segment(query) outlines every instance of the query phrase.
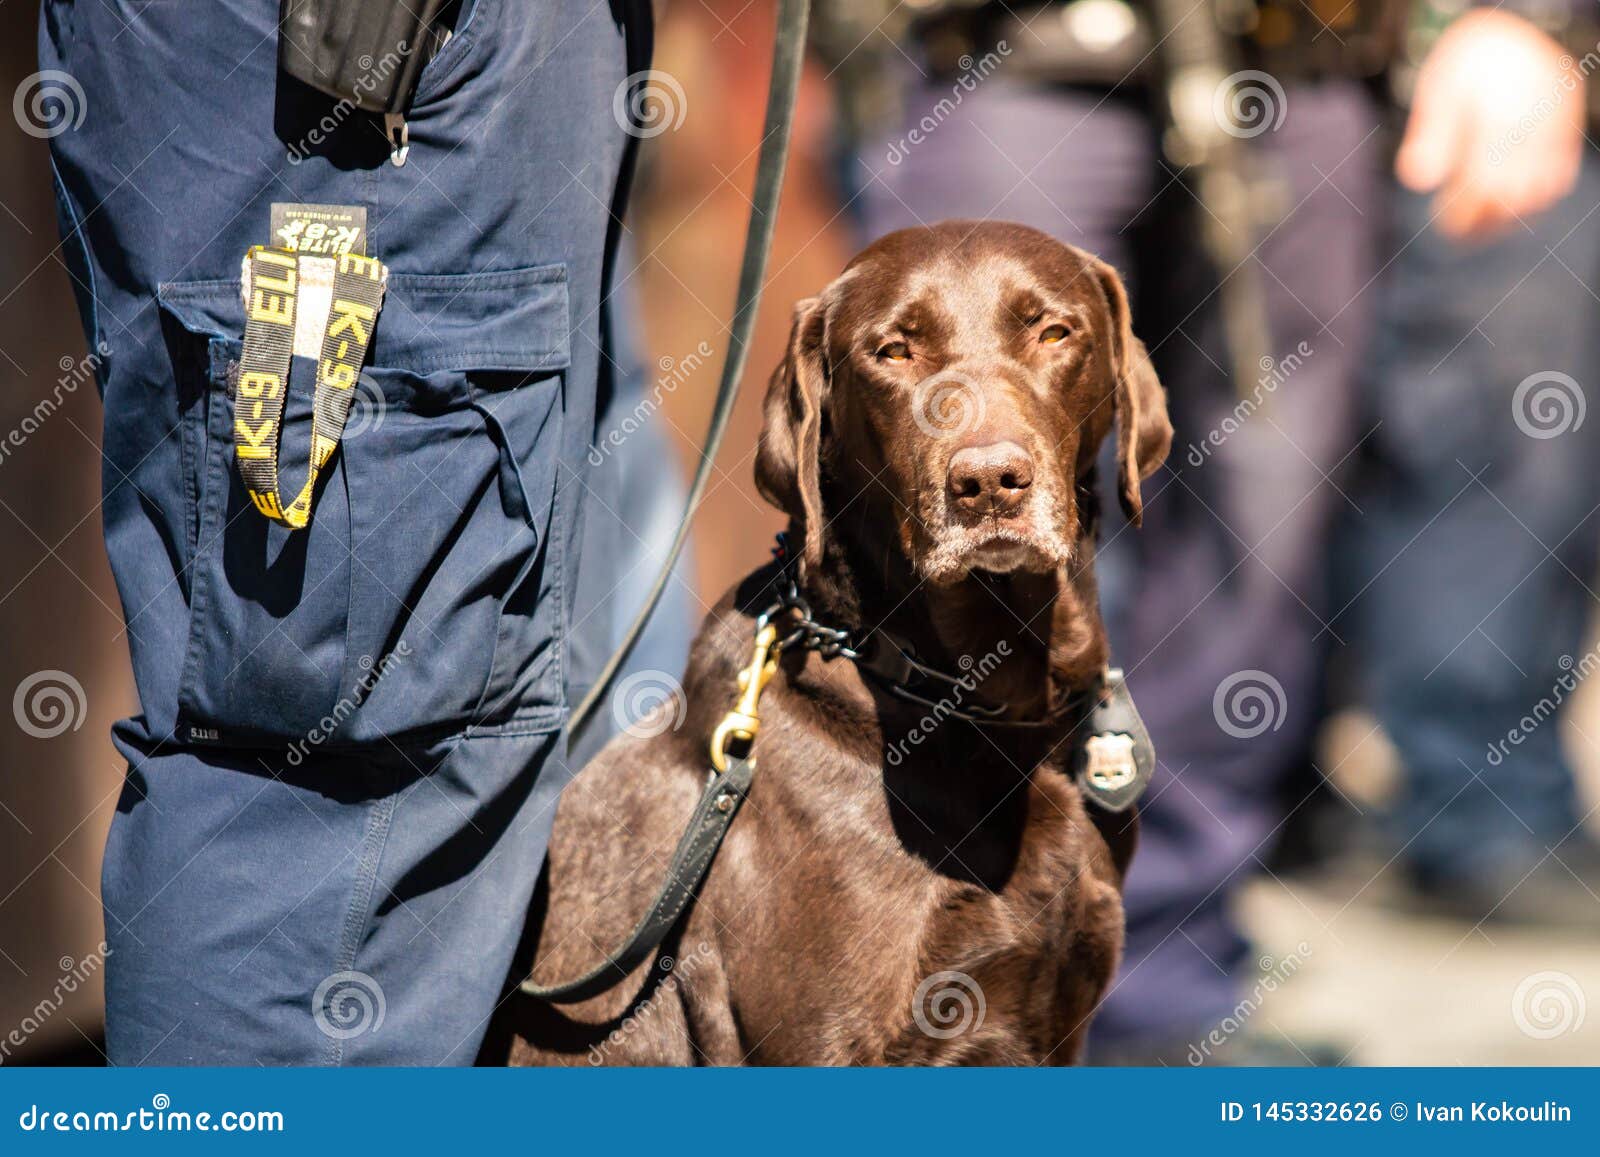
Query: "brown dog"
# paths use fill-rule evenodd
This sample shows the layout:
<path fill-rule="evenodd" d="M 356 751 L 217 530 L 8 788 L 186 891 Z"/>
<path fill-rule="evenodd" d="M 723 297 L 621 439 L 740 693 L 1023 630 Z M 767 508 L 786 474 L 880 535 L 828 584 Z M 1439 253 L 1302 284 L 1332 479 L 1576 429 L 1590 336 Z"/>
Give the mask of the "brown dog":
<path fill-rule="evenodd" d="M 484 1056 L 516 1063 L 719 1064 L 1066 1063 L 1079 1057 L 1089 1021 L 1116 968 L 1122 937 L 1121 881 L 1132 852 L 1134 820 L 1087 805 L 1070 772 L 1076 738 L 1068 704 L 1097 689 L 1109 659 L 1093 579 L 1096 450 L 1118 428 L 1118 494 L 1131 521 L 1140 521 L 1140 482 L 1163 461 L 1172 438 L 1161 388 L 1131 327 L 1125 292 L 1110 266 L 1027 227 L 953 222 L 890 234 L 860 254 L 820 296 L 797 305 L 788 356 L 770 382 L 756 474 L 761 493 L 789 514 L 800 588 L 815 619 L 861 640 L 880 630 L 905 643 L 931 668 L 973 674 L 965 707 L 1040 726 L 989 726 L 906 699 L 848 658 L 787 649 L 762 699 L 756 780 L 694 905 L 658 958 L 606 994 L 563 1009 L 516 997 L 505 1004 Z M 780 578 L 772 566 L 754 574 L 714 610 L 695 643 L 685 683 L 687 709 L 676 729 L 615 739 L 563 795 L 525 958 L 547 984 L 585 972 L 623 939 L 653 898 L 676 840 L 707 782 L 709 738 L 737 696 L 736 675 L 750 662 L 755 616 L 770 604 Z"/>

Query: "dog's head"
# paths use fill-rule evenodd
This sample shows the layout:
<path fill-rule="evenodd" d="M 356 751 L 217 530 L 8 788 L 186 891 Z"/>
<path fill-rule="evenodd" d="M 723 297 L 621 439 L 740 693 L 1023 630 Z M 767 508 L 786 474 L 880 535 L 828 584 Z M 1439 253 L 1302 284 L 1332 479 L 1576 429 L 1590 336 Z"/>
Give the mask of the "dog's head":
<path fill-rule="evenodd" d="M 820 564 L 825 527 L 851 502 L 882 513 L 893 525 L 873 528 L 893 537 L 915 572 L 938 585 L 956 582 L 971 572 L 1053 571 L 1070 561 L 1085 524 L 1079 496 L 1103 438 L 1118 428 L 1118 495 L 1130 521 L 1141 520 L 1140 482 L 1164 461 L 1172 437 L 1162 390 L 1141 342 L 1132 335 L 1127 297 L 1116 271 L 1098 259 L 1030 228 L 1002 223 L 949 222 L 890 234 L 863 251 L 821 295 L 797 304 L 787 356 L 770 382 L 755 475 L 762 494 L 796 520 L 810 564 Z"/>

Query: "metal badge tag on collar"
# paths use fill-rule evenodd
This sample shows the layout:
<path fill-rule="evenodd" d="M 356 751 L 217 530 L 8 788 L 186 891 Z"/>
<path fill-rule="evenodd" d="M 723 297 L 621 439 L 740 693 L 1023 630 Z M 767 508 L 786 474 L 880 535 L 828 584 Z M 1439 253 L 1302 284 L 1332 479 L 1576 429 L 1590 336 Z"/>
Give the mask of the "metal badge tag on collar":
<path fill-rule="evenodd" d="M 1128 690 L 1121 670 L 1113 668 L 1106 673 L 1102 695 L 1090 712 L 1086 727 L 1089 735 L 1082 747 L 1077 776 L 1080 788 L 1087 797 L 1109 812 L 1121 812 L 1131 808 L 1146 790 L 1155 766 L 1154 748 Z"/>

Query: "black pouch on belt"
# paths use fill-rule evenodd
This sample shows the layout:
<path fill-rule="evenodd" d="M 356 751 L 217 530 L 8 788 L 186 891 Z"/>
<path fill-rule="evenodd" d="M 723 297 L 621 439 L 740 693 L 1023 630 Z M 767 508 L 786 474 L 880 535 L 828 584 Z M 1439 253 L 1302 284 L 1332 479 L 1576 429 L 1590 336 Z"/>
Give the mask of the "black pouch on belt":
<path fill-rule="evenodd" d="M 348 101 L 361 110 L 392 116 L 403 116 L 422 68 L 436 46 L 438 20 L 453 0 L 281 0 L 278 61 L 281 71 L 325 93 Z"/>

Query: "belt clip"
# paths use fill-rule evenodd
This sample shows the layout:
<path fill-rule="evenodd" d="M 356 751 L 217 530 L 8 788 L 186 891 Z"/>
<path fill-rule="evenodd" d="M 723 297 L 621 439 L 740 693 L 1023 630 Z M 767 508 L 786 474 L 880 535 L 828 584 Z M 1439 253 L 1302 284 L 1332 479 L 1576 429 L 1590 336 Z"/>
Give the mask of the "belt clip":
<path fill-rule="evenodd" d="M 753 742 L 759 730 L 758 704 L 762 692 L 776 670 L 778 649 L 776 627 L 765 621 L 758 629 L 749 666 L 738 674 L 738 684 L 741 694 L 734 708 L 727 713 L 714 731 L 710 745 L 711 762 L 718 773 L 727 771 L 727 747 L 733 741 Z"/>
<path fill-rule="evenodd" d="M 403 113 L 389 113 L 384 115 L 385 134 L 391 145 L 391 161 L 397 168 L 405 164 L 409 151 L 409 129 Z"/>

